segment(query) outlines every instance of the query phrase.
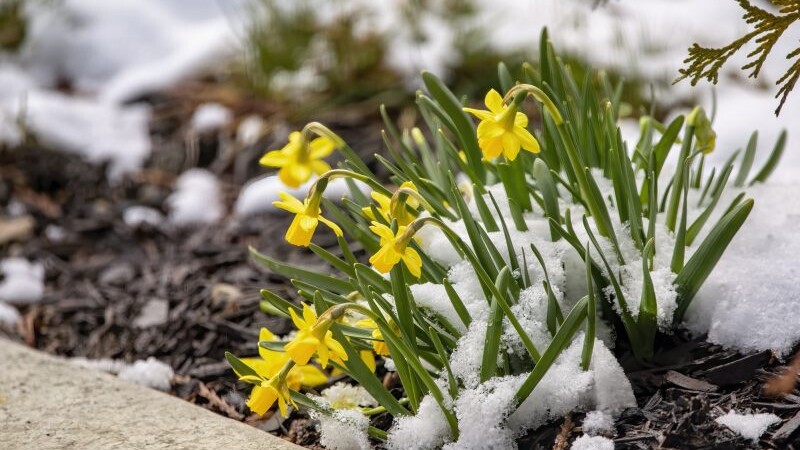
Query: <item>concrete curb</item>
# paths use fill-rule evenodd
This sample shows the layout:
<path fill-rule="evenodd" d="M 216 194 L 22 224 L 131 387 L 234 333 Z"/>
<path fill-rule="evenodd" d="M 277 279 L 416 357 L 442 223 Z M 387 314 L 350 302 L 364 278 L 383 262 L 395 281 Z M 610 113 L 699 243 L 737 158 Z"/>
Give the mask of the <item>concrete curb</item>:
<path fill-rule="evenodd" d="M 120 380 L 113 376 L 77 367 L 65 360 L 4 340 L 0 338 L 0 446 L 4 449 L 168 449 L 217 450 L 236 449 L 259 450 L 299 450 L 303 448 L 244 424 L 228 419 L 164 393 Z"/>

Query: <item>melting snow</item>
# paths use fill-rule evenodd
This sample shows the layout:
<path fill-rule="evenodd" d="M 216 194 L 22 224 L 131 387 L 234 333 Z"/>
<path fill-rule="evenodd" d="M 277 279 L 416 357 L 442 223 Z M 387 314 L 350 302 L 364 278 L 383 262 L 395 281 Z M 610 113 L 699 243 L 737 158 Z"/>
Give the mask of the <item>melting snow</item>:
<path fill-rule="evenodd" d="M 732 410 L 725 414 L 715 419 L 716 422 L 727 427 L 745 438 L 750 440 L 757 441 L 766 430 L 771 426 L 782 421 L 779 417 L 773 414 L 766 413 L 754 414 L 740 414 Z"/>

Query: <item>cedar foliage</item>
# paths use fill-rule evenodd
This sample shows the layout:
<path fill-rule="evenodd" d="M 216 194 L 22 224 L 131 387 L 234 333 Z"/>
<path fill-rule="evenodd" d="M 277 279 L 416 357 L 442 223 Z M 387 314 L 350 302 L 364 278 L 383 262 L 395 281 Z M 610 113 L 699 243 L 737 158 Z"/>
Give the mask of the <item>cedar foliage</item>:
<path fill-rule="evenodd" d="M 689 55 L 684 61 L 686 67 L 679 70 L 680 75 L 675 82 L 688 78 L 693 86 L 703 78 L 715 84 L 718 80 L 719 70 L 732 55 L 740 51 L 744 46 L 752 41 L 757 47 L 747 55 L 748 61 L 741 69 L 750 72 L 748 77 L 757 78 L 768 56 L 779 39 L 790 26 L 800 20 L 800 0 L 769 0 L 777 9 L 774 13 L 754 5 L 748 0 L 736 0 L 744 11 L 743 19 L 755 29 L 721 48 L 711 48 L 703 47 L 696 43 L 688 49 Z M 788 69 L 775 83 L 779 88 L 775 97 L 780 99 L 775 114 L 779 115 L 788 95 L 792 91 L 800 77 L 800 46 L 786 55 L 787 60 L 795 59 Z"/>

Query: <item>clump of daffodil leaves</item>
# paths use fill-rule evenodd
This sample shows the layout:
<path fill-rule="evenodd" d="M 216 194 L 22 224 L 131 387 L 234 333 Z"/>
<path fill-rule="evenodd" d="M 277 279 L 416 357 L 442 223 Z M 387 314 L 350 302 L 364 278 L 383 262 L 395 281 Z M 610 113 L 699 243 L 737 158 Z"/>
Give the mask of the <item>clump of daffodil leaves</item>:
<path fill-rule="evenodd" d="M 384 138 L 391 159 L 375 155 L 392 175 L 390 184 L 381 183 L 339 136 L 317 122 L 291 134 L 285 149 L 268 152 L 260 163 L 280 169 L 279 176 L 289 188 L 316 178 L 304 200 L 283 193 L 275 206 L 294 215 L 284 238 L 291 244 L 308 247 L 337 272 L 333 276 L 294 266 L 251 250 L 256 261 L 291 280 L 303 302 L 301 306 L 263 289 L 262 311 L 291 318 L 298 331 L 283 341 L 264 328 L 259 341 L 259 358 L 226 357 L 241 380 L 254 385 L 247 406 L 260 415 L 276 404 L 285 417 L 289 406 L 301 405 L 329 414 L 332 410 L 303 393 L 344 374 L 365 388 L 380 405 L 364 414 L 388 413 L 395 418 L 415 413 L 423 396 L 430 395 L 438 402 L 455 438 L 459 432 L 453 405 L 460 386 L 448 363 L 462 332 L 445 318 L 417 304 L 407 285 L 426 282 L 442 284 L 465 327 L 472 319 L 463 301 L 448 282 L 448 269 L 422 250 L 418 234 L 423 228 L 437 228 L 475 272 L 497 327 L 488 328 L 480 380 L 512 374 L 529 374 L 514 398 L 517 406 L 525 400 L 578 331 L 585 330 L 588 342 L 594 342 L 597 313 L 609 319 L 619 337 L 626 338 L 635 357 L 646 362 L 653 356 L 655 335 L 659 332 L 658 303 L 651 275 L 656 255 L 656 225 L 665 226 L 675 243 L 666 253 L 678 302 L 666 324 L 680 324 L 686 309 L 753 207 L 753 201 L 739 194 L 714 223 L 708 223 L 734 168 L 735 155 L 719 172 L 703 173 L 704 156 L 715 149 L 716 138 L 709 116 L 699 107 L 664 124 L 643 112 L 640 138 L 629 151 L 618 130 L 621 84 L 614 85 L 600 72 L 578 81 L 554 53 L 544 31 L 537 69 L 525 63 L 515 79 L 505 65 L 498 66 L 500 85 L 486 94 L 483 108 L 465 107 L 434 74 L 422 73 L 427 92 L 418 94 L 417 103 L 430 137 L 417 128 L 400 132 L 382 109 L 386 127 Z M 509 231 L 526 231 L 525 214 L 542 214 L 548 221 L 547 240 L 564 242 L 584 260 L 587 294 L 564 312 L 554 300 L 547 305 L 547 328 L 553 338 L 547 348 L 537 348 L 511 310 L 521 291 L 532 283 L 525 270 L 520 277 L 519 257 L 535 256 L 548 277 L 539 252 L 535 247 L 515 249 Z M 764 181 L 775 167 L 786 139 L 783 134 L 763 169 L 749 178 L 755 147 L 751 138 L 734 183 L 737 187 Z M 503 319 L 517 332 L 527 351 L 519 365 L 497 364 Z M 375 375 L 376 358 L 391 357 L 404 390 L 400 399 Z M 501 185 L 508 198 L 508 220 L 492 214 L 486 195 L 492 185 Z M 329 181 L 342 177 L 351 185 L 351 195 L 336 204 L 323 196 Z M 340 248 L 335 253 L 312 243 L 320 223 L 334 232 Z M 632 253 L 640 256 L 639 277 L 625 278 L 615 270 Z M 688 192 L 698 193 L 705 208 L 694 220 L 687 217 Z M 337 150 L 346 157 L 341 166 L 332 170 L 322 159 Z M 505 237 L 507 260 L 487 233 L 501 231 Z M 583 211 L 583 231 L 572 225 L 571 209 Z M 674 148 L 678 163 L 667 173 L 665 161 Z M 386 439 L 386 431 L 371 426 L 368 431 L 374 439 Z M 586 344 L 581 365 L 586 371 L 592 352 Z M 355 185 L 355 180 L 373 189 L 368 197 Z M 613 195 L 601 195 L 600 184 L 613 187 Z M 451 227 L 457 221 L 464 223 L 459 233 Z M 692 244 L 695 249 L 687 259 L 685 249 Z M 631 289 L 631 279 L 642 285 Z M 492 195 L 491 206 L 500 213 Z"/>

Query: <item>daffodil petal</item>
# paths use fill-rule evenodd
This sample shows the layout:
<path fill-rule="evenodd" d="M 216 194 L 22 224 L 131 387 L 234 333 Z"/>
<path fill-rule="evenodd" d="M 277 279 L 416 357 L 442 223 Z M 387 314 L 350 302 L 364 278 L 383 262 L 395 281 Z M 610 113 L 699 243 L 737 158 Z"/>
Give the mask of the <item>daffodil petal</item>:
<path fill-rule="evenodd" d="M 515 116 L 514 125 L 517 126 L 525 128 L 528 124 L 528 119 L 527 115 L 521 112 L 517 112 Z"/>
<path fill-rule="evenodd" d="M 316 323 L 318 317 L 316 313 L 307 303 L 302 303 L 302 311 L 303 317 L 305 324 L 309 327 Z"/>
<path fill-rule="evenodd" d="M 319 221 L 320 221 L 326 225 L 332 230 L 333 230 L 336 236 L 343 236 L 343 232 L 339 226 L 333 222 L 321 216 L 318 217 Z"/>
<path fill-rule="evenodd" d="M 504 108 L 502 96 L 494 89 L 491 89 L 486 95 L 484 101 L 485 104 L 490 111 L 495 114 L 500 114 Z"/>
<path fill-rule="evenodd" d="M 323 161 L 318 160 L 310 161 L 310 165 L 312 172 L 318 175 L 321 175 L 331 170 L 331 166 L 327 163 Z"/>
<path fill-rule="evenodd" d="M 253 412 L 260 415 L 264 415 L 275 402 L 278 398 L 277 391 L 270 386 L 256 386 L 252 389 L 250 397 L 246 404 Z"/>
<path fill-rule="evenodd" d="M 422 261 L 420 256 L 416 250 L 407 247 L 401 255 L 403 261 L 412 275 L 418 279 L 421 275 L 421 271 Z"/>
<path fill-rule="evenodd" d="M 395 258 L 394 255 L 400 256 L 389 246 L 382 246 L 368 261 L 381 273 L 388 273 L 395 264 L 399 261 L 399 257 Z"/>
<path fill-rule="evenodd" d="M 305 209 L 304 203 L 292 196 L 292 195 L 282 191 L 279 192 L 280 202 L 274 202 L 273 205 L 280 208 L 296 214 L 304 211 Z"/>
<path fill-rule="evenodd" d="M 387 226 L 383 224 L 376 222 L 372 222 L 372 225 L 369 227 L 372 232 L 377 235 L 383 240 L 388 240 L 390 241 L 394 239 L 394 234 L 391 229 Z"/>
<path fill-rule="evenodd" d="M 298 188 L 301 184 L 307 180 L 302 180 L 294 176 L 294 173 L 291 167 L 288 165 L 281 168 L 281 169 L 278 173 L 278 177 L 285 186 L 292 188 Z"/>
<path fill-rule="evenodd" d="M 493 121 L 495 116 L 494 114 L 489 111 L 470 108 L 463 108 L 463 111 L 470 113 L 477 117 L 478 119 L 483 120 Z"/>
<path fill-rule="evenodd" d="M 536 138 L 525 128 L 515 126 L 513 132 L 516 137 L 519 141 L 521 145 L 525 150 L 535 153 L 539 153 L 541 150 L 540 145 Z"/>
<path fill-rule="evenodd" d="M 298 330 L 302 330 L 308 328 L 313 324 L 308 324 L 296 313 L 294 308 L 290 308 L 289 311 L 291 319 L 295 326 Z"/>
<path fill-rule="evenodd" d="M 497 157 L 502 154 L 503 148 L 503 141 L 501 136 L 497 138 L 489 139 L 483 139 L 479 140 L 479 147 L 483 150 L 484 156 L 488 161 Z"/>
<path fill-rule="evenodd" d="M 285 153 L 279 150 L 274 150 L 268 152 L 261 157 L 259 161 L 260 165 L 268 167 L 282 167 L 288 164 L 290 160 Z"/>
<path fill-rule="evenodd" d="M 324 137 L 319 137 L 313 140 L 309 145 L 310 151 L 308 156 L 312 159 L 320 159 L 329 156 L 333 152 L 335 148 L 335 144 L 330 138 L 323 136 Z"/>
<path fill-rule="evenodd" d="M 502 136 L 503 148 L 503 153 L 506 158 L 510 161 L 514 161 L 519 153 L 521 145 L 519 140 L 518 140 L 513 133 L 507 133 Z"/>
<path fill-rule="evenodd" d="M 370 370 L 371 372 L 375 372 L 376 368 L 376 364 L 375 357 L 373 351 L 369 350 L 363 350 L 359 352 L 360 358 L 364 363 Z"/>
<path fill-rule="evenodd" d="M 315 366 L 309 365 L 305 365 L 301 366 L 296 366 L 292 370 L 301 374 L 301 385 L 308 387 L 316 387 L 327 383 L 328 379 L 327 375 Z"/>
<path fill-rule="evenodd" d="M 305 164 L 296 164 L 292 164 L 285 167 L 290 171 L 292 178 L 298 181 L 302 184 L 309 180 L 312 174 L 312 169 L 310 165 Z"/>
<path fill-rule="evenodd" d="M 502 126 L 495 122 L 487 121 L 482 121 L 477 128 L 477 135 L 478 139 L 491 139 L 499 137 L 503 135 L 506 131 Z"/>

